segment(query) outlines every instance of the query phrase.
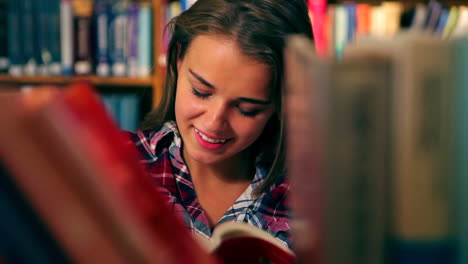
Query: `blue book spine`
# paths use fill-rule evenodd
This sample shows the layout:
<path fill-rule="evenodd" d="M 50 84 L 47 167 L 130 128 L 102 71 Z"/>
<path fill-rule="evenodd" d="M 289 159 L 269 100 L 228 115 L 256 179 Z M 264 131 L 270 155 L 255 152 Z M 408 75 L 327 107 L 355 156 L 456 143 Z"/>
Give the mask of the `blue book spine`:
<path fill-rule="evenodd" d="M 141 4 L 139 13 L 138 18 L 138 56 L 137 60 L 138 62 L 138 76 L 143 77 L 147 77 L 151 75 L 153 53 L 152 52 L 152 41 L 153 37 L 152 30 L 153 30 L 152 25 L 153 25 L 152 18 L 152 10 L 151 5 L 147 4 Z"/>
<path fill-rule="evenodd" d="M 137 77 L 138 67 L 138 30 L 139 32 L 138 23 L 139 7 L 137 3 L 131 3 L 129 7 L 128 18 L 128 55 L 127 60 L 128 72 L 128 76 L 133 77 Z"/>
<path fill-rule="evenodd" d="M 50 30 L 50 26 L 48 23 L 49 10 L 52 3 L 48 0 L 47 0 L 45 4 L 38 3 L 36 6 L 36 14 L 37 36 L 37 46 L 35 50 L 38 59 L 37 72 L 40 75 L 48 75 L 49 66 L 51 62 L 51 56 L 50 52 L 49 41 L 47 40 L 50 36 L 49 32 Z"/>
<path fill-rule="evenodd" d="M 22 26 L 21 31 L 23 35 L 23 39 L 22 46 L 25 62 L 23 66 L 25 76 L 26 75 L 33 75 L 37 74 L 37 65 L 38 65 L 36 48 L 37 50 L 37 36 L 36 34 L 38 30 L 36 20 L 36 8 L 34 0 L 19 0 L 22 4 L 22 13 L 21 17 L 22 21 Z"/>
<path fill-rule="evenodd" d="M 74 64 L 73 53 L 74 48 L 73 43 L 73 9 L 71 4 L 71 0 L 61 0 L 60 7 L 60 19 L 61 51 L 61 66 L 63 75 L 69 75 L 73 74 L 73 62 Z"/>
<path fill-rule="evenodd" d="M 117 0 L 112 6 L 112 20 L 110 25 L 110 29 L 112 37 L 110 38 L 111 42 L 110 41 L 111 46 L 110 50 L 112 67 L 112 74 L 115 76 L 125 76 L 127 73 L 127 55 L 128 19 L 128 5 L 127 1 L 123 0 Z"/>
<path fill-rule="evenodd" d="M 7 0 L 0 0 L 0 43 L 2 43 L 0 46 L 0 73 L 4 73 L 8 71 L 9 64 L 8 53 L 8 45 L 6 45 L 8 42 L 7 20 L 8 16 L 7 9 Z"/>
<path fill-rule="evenodd" d="M 118 119 L 119 111 L 119 99 L 118 95 L 114 94 L 101 94 L 101 99 L 108 113 L 114 121 L 115 123 L 119 125 L 119 117 Z"/>
<path fill-rule="evenodd" d="M 431 0 L 428 5 L 427 8 L 427 13 L 424 24 L 424 28 L 431 32 L 435 30 L 437 24 L 440 18 L 441 13 L 442 9 L 442 5 L 437 1 L 435 0 Z"/>
<path fill-rule="evenodd" d="M 180 1 L 181 10 L 182 12 L 188 9 L 189 5 L 188 0 L 180 0 L 179 3 Z"/>
<path fill-rule="evenodd" d="M 48 73 L 51 75 L 62 75 L 61 60 L 61 38 L 60 11 L 60 0 L 48 0 L 50 3 L 47 8 L 48 12 L 47 19 L 48 32 L 48 36 L 46 39 L 50 57 L 48 68 Z"/>
<path fill-rule="evenodd" d="M 131 131 L 135 131 L 138 129 L 139 119 L 139 115 L 140 103 L 139 96 L 135 94 L 128 94 L 120 96 L 119 114 L 118 115 L 120 127 L 122 130 Z"/>
<path fill-rule="evenodd" d="M 458 255 L 458 264 L 463 264 L 468 263 L 468 175 L 468 121 L 466 118 L 468 115 L 468 75 L 465 73 L 468 66 L 468 38 L 457 40 L 455 47 L 456 53 L 455 61 L 456 61 L 454 69 L 456 73 L 455 81 L 456 85 L 455 94 L 455 114 L 456 126 L 455 130 L 456 160 L 455 169 L 458 189 L 457 206 L 458 217 L 457 225 L 458 243 L 457 247 Z"/>
<path fill-rule="evenodd" d="M 109 8 L 110 8 L 109 4 L 107 0 L 96 0 L 94 8 L 95 29 L 96 37 L 95 36 L 96 42 L 96 71 L 97 75 L 105 77 L 110 75 L 109 45 L 109 41 L 108 37 L 110 12 Z"/>
<path fill-rule="evenodd" d="M 442 35 L 443 32 L 447 23 L 448 18 L 449 14 L 449 10 L 447 8 L 443 8 L 441 12 L 440 18 L 436 27 L 435 32 L 436 34 L 441 35 Z"/>
<path fill-rule="evenodd" d="M 8 52 L 8 56 L 10 64 L 9 73 L 14 76 L 19 76 L 23 74 L 23 70 L 22 67 L 24 63 L 24 58 L 21 45 L 23 37 L 21 33 L 22 32 L 21 9 L 21 3 L 17 0 L 7 0 L 7 20 Z"/>
<path fill-rule="evenodd" d="M 346 8 L 347 18 L 347 25 L 348 23 L 346 34 L 346 42 L 349 43 L 353 41 L 354 39 L 356 28 L 357 21 L 356 14 L 356 4 L 354 3 L 349 2 L 344 4 L 345 10 Z"/>

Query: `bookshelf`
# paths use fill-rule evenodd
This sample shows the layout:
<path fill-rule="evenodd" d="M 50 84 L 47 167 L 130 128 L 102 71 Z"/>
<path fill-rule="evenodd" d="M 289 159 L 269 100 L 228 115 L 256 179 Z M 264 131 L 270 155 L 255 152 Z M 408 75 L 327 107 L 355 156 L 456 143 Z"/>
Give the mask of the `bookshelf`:
<path fill-rule="evenodd" d="M 129 1 L 138 3 L 143 2 L 150 3 L 152 8 L 152 66 L 152 71 L 150 75 L 146 77 L 102 77 L 95 74 L 89 75 L 55 76 L 29 75 L 13 76 L 7 73 L 0 73 L 0 87 L 19 87 L 27 85 L 65 85 L 80 80 L 84 80 L 89 81 L 92 85 L 96 87 L 99 92 L 105 92 L 110 93 L 123 90 L 130 91 L 134 90 L 137 94 L 143 91 L 146 97 L 150 91 L 150 106 L 143 110 L 147 112 L 158 104 L 162 94 L 164 66 L 158 62 L 161 52 L 161 35 L 164 21 L 161 19 L 165 14 L 163 3 L 159 0 L 147 0 L 147 1 L 133 0 Z M 2 4 L 7 4 L 8 0 L 4 0 Z"/>
<path fill-rule="evenodd" d="M 95 75 L 85 76 L 17 76 L 12 76 L 8 74 L 0 74 L 0 83 L 5 84 L 14 84 L 23 85 L 32 84 L 36 85 L 45 84 L 62 85 L 77 81 L 84 80 L 88 81 L 95 86 L 114 86 L 118 87 L 123 86 L 129 86 L 137 88 L 145 87 L 149 87 L 153 86 L 153 80 L 155 77 L 140 78 L 122 77 L 100 77 Z"/>

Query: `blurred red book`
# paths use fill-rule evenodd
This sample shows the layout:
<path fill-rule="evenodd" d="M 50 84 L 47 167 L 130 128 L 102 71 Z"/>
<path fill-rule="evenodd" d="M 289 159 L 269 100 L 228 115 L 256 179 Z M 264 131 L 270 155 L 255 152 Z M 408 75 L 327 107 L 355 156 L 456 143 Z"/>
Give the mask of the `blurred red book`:
<path fill-rule="evenodd" d="M 64 89 L 34 88 L 28 93 L 15 96 L 0 96 L 2 108 L 0 115 L 0 162 L 4 166 L 44 223 L 73 262 L 86 263 L 257 263 L 267 258 L 274 263 L 293 263 L 294 254 L 266 232 L 260 230 L 248 231 L 256 227 L 239 228 L 230 226 L 219 231 L 219 237 L 201 244 L 184 226 L 181 220 L 174 215 L 150 178 L 139 164 L 135 147 L 128 143 L 118 128 L 108 116 L 103 105 L 91 86 L 86 83 L 75 83 Z M 202 245 L 212 244 L 207 248 Z"/>

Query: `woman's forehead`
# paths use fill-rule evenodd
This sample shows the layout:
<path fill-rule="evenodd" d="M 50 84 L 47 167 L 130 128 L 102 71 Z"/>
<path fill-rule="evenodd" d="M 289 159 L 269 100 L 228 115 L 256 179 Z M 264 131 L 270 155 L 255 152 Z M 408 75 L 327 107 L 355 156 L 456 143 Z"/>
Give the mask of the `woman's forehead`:
<path fill-rule="evenodd" d="M 220 87 L 237 85 L 247 88 L 254 93 L 265 95 L 269 94 L 271 71 L 269 66 L 253 58 L 243 54 L 235 40 L 231 38 L 221 35 L 202 35 L 194 39 L 183 60 L 184 66 L 189 74 L 193 77 L 194 73 L 215 87 Z"/>

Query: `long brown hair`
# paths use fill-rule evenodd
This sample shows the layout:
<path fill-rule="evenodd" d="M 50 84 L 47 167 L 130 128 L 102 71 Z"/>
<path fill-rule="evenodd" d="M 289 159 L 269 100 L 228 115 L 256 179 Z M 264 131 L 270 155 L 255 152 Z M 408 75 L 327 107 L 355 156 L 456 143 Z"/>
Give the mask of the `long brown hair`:
<path fill-rule="evenodd" d="M 165 121 L 175 121 L 175 99 L 178 75 L 177 68 L 177 61 L 183 58 L 193 39 L 201 35 L 224 35 L 233 38 L 238 44 L 242 52 L 246 55 L 270 66 L 272 76 L 271 91 L 271 98 L 275 108 L 275 113 L 268 122 L 262 134 L 252 148 L 269 157 L 271 167 L 264 183 L 255 190 L 256 195 L 267 190 L 285 171 L 285 152 L 284 143 L 285 133 L 283 115 L 283 52 L 286 36 L 290 34 L 304 34 L 312 39 L 312 31 L 305 0 L 197 0 L 190 9 L 170 21 L 167 27 L 172 36 L 169 44 L 167 56 L 167 69 L 163 95 L 159 106 L 147 116 L 142 125 L 142 129 L 158 129 Z"/>

